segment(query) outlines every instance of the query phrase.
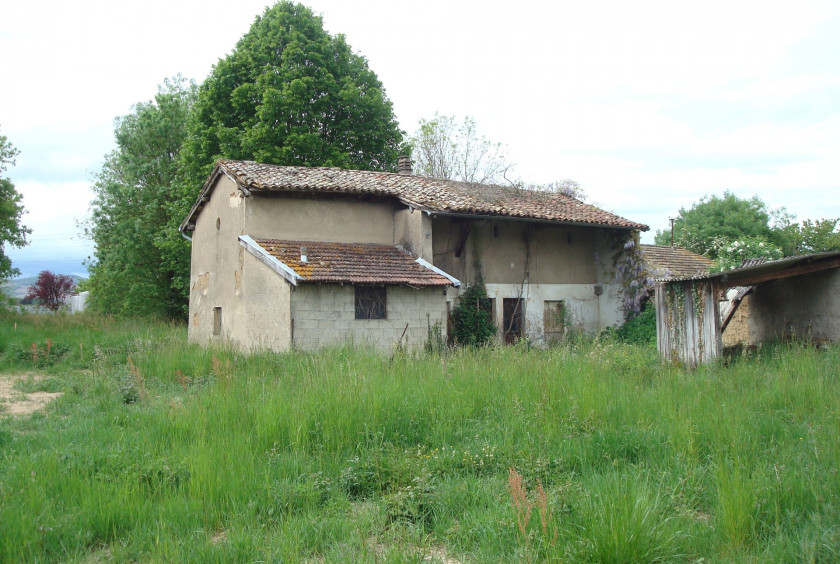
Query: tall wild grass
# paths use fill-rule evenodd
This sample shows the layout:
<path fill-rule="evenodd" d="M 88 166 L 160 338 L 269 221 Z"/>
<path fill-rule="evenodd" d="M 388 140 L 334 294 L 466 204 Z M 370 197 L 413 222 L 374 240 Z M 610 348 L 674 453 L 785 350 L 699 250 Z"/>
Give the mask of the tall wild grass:
<path fill-rule="evenodd" d="M 24 418 L 0 418 L 0 561 L 350 561 L 371 562 L 453 558 L 460 562 L 549 561 L 561 562 L 834 561 L 840 558 L 839 349 L 818 351 L 799 345 L 767 347 L 728 366 L 713 365 L 691 372 L 660 362 L 654 350 L 606 341 L 578 341 L 544 351 L 523 346 L 458 351 L 444 356 L 401 353 L 389 358 L 361 348 L 243 355 L 229 349 L 188 346 L 184 327 L 147 321 L 121 321 L 94 316 L 50 317 L 0 315 L 0 371 L 6 375 L 46 375 L 22 385 L 29 392 L 43 385 L 65 393 L 46 410 Z"/>

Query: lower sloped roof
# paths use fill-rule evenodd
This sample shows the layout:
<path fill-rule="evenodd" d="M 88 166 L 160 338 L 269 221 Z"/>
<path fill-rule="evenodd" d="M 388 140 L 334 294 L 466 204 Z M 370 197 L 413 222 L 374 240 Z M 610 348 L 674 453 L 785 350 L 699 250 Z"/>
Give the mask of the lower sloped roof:
<path fill-rule="evenodd" d="M 713 261 L 706 257 L 693 252 L 687 249 L 679 247 L 642 244 L 640 248 L 646 261 L 656 272 L 657 279 L 681 278 L 708 274 L 714 265 Z"/>
<path fill-rule="evenodd" d="M 459 286 L 460 282 L 422 259 L 416 257 L 401 247 L 366 243 L 347 243 L 268 239 L 242 236 L 239 242 L 258 257 L 268 255 L 278 262 L 283 275 L 292 282 L 327 283 L 336 283 L 360 285 L 404 285 L 416 287 L 442 286 Z M 306 254 L 306 263 L 302 259 L 302 254 Z"/>

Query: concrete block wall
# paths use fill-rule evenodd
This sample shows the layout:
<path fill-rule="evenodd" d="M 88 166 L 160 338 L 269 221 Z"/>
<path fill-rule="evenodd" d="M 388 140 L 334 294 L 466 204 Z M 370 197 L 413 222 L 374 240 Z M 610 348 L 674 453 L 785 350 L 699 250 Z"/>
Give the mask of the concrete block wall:
<path fill-rule="evenodd" d="M 409 348 L 422 347 L 427 340 L 427 312 L 432 325 L 439 320 L 445 332 L 446 322 L 446 297 L 444 288 L 422 288 L 416 289 L 399 286 L 388 286 L 386 297 L 386 320 L 355 320 L 355 287 L 351 285 L 323 284 L 301 284 L 291 292 L 291 311 L 293 319 L 293 340 L 295 348 L 310 349 L 352 343 L 362 345 L 371 345 L 383 351 L 391 351 L 405 330 L 403 341 Z"/>

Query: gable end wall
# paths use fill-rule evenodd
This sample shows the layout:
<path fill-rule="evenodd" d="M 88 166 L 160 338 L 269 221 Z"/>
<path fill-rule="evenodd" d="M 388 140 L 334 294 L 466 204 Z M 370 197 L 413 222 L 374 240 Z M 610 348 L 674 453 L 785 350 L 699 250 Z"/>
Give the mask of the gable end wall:
<path fill-rule="evenodd" d="M 230 328 L 236 326 L 236 321 L 242 314 L 240 297 L 242 280 L 238 236 L 242 234 L 243 218 L 243 198 L 235 183 L 223 174 L 216 178 L 216 185 L 210 192 L 210 199 L 197 217 L 195 229 L 192 236 L 191 257 L 189 322 L 188 334 L 190 341 L 202 343 L 221 342 L 231 338 Z M 213 334 L 214 324 L 214 310 L 217 306 L 222 308 L 222 334 L 217 336 Z"/>

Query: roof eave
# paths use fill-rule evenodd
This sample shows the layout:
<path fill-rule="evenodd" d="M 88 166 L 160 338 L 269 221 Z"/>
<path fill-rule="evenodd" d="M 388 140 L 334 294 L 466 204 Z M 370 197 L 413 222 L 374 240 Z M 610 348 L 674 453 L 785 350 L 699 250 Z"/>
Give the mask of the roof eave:
<path fill-rule="evenodd" d="M 228 177 L 245 196 L 251 196 L 250 190 L 239 181 L 235 176 L 225 169 L 223 165 L 217 163 L 205 182 L 195 202 L 186 217 L 179 226 L 178 231 L 183 233 L 187 231 L 194 231 L 197 217 L 206 203 L 209 202 L 212 190 L 216 183 L 217 178 L 222 174 Z"/>
<path fill-rule="evenodd" d="M 631 231 L 649 231 L 649 226 L 641 224 L 635 224 L 631 226 L 603 223 L 535 218 L 525 216 L 480 214 L 461 212 L 444 211 L 415 204 L 411 204 L 403 200 L 404 203 L 411 205 L 432 217 L 436 216 L 466 218 L 485 220 L 521 221 L 545 224 L 578 226 L 626 230 Z"/>
<path fill-rule="evenodd" d="M 657 280 L 657 283 L 666 284 L 677 282 L 682 282 L 708 280 L 716 280 L 728 286 L 748 286 L 757 283 L 755 278 L 763 275 L 781 273 L 785 271 L 795 272 L 791 275 L 805 274 L 831 268 L 840 268 L 840 252 L 824 252 L 790 257 L 769 261 L 756 265 L 724 271 L 693 276 Z M 800 268 L 803 272 L 797 272 L 796 268 Z"/>
<path fill-rule="evenodd" d="M 247 235 L 238 236 L 239 244 L 243 247 L 256 258 L 285 279 L 294 286 L 297 286 L 299 282 L 305 280 L 296 271 L 269 253 L 251 237 Z"/>

